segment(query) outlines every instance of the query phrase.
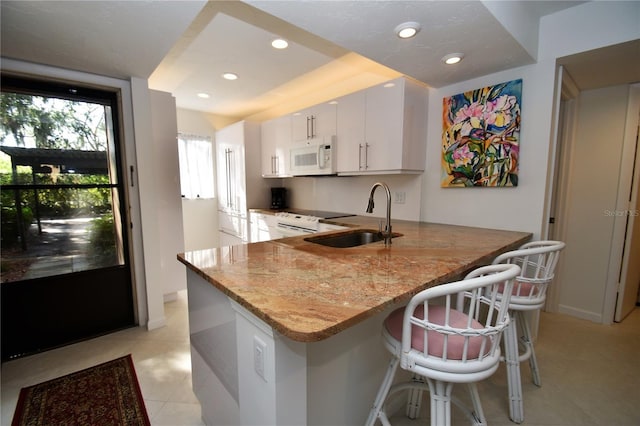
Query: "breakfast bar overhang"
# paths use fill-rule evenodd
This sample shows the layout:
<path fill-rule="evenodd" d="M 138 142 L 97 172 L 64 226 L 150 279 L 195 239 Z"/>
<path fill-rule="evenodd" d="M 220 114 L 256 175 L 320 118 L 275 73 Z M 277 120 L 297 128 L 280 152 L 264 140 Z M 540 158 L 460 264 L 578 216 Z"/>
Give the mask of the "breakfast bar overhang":
<path fill-rule="evenodd" d="M 364 423 L 389 359 L 380 341 L 381 322 L 391 310 L 408 302 L 412 295 L 426 288 L 458 279 L 471 270 L 490 263 L 498 254 L 517 248 L 531 238 L 531 233 L 393 220 L 393 230 L 400 234 L 388 248 L 382 241 L 350 248 L 327 247 L 296 237 L 178 254 L 178 259 L 187 266 L 187 272 L 193 387 L 202 407 L 202 416 L 206 424 L 244 425 L 359 425 Z M 357 229 L 377 229 L 377 220 L 362 216 L 341 218 L 338 224 Z"/>

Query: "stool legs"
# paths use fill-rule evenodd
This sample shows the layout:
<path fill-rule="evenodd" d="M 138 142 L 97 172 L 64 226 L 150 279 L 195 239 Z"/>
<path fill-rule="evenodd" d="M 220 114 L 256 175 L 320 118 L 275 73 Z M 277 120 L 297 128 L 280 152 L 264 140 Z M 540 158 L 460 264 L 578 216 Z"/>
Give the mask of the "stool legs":
<path fill-rule="evenodd" d="M 431 426 L 449 426 L 451 423 L 451 395 L 453 387 L 453 383 L 443 382 L 439 380 L 427 379 L 430 388 L 431 416 Z"/>
<path fill-rule="evenodd" d="M 390 389 L 398 366 L 400 361 L 396 356 L 390 362 L 386 373 L 373 404 L 373 406 L 366 421 L 365 426 L 373 426 L 379 417 L 383 425 L 389 425 L 389 422 L 385 412 L 382 409 Z"/>
<path fill-rule="evenodd" d="M 416 419 L 419 415 L 423 393 L 422 389 L 416 388 L 410 388 L 408 396 L 406 410 L 406 416 L 411 419 Z M 424 383 L 424 379 L 420 376 L 416 374 L 414 374 L 411 380 L 417 383 Z"/>
<path fill-rule="evenodd" d="M 510 417 L 513 422 L 520 423 L 524 420 L 523 407 L 519 352 L 518 347 L 518 328 L 517 324 L 519 315 L 514 312 L 511 316 L 509 325 L 505 329 L 503 334 L 505 351 L 505 359 L 507 372 L 510 410 Z"/>
<path fill-rule="evenodd" d="M 536 386 L 541 386 L 539 371 L 533 343 L 532 335 L 530 329 L 529 323 L 524 312 L 520 311 L 516 311 L 515 313 L 518 317 L 518 321 L 521 331 L 520 341 L 523 345 L 525 349 L 524 354 L 520 355 L 519 358 L 520 362 L 528 359 L 532 375 L 533 381 Z"/>
<path fill-rule="evenodd" d="M 511 420 L 517 423 L 521 423 L 524 419 L 524 415 L 520 363 L 528 359 L 534 385 L 541 386 L 540 376 L 531 333 L 529 324 L 524 311 L 511 311 L 511 322 L 504 332 L 505 363 L 506 361 L 510 404 L 510 416 Z M 519 344 L 523 344 L 524 352 L 520 354 Z"/>
<path fill-rule="evenodd" d="M 464 413 L 474 426 L 487 426 L 476 383 L 467 383 L 473 405 L 472 411 L 458 399 L 452 396 L 454 383 L 431 379 L 416 375 L 410 381 L 392 384 L 399 362 L 396 357 L 390 363 L 367 420 L 364 426 L 373 426 L 378 419 L 383 426 L 392 426 L 384 409 L 386 399 L 395 393 L 405 391 L 409 392 L 409 396 L 414 398 L 415 405 L 411 407 L 415 418 L 419 417 L 420 401 L 415 399 L 418 395 L 422 396 L 425 390 L 430 393 L 430 419 L 432 426 L 451 426 L 451 404 L 453 403 Z"/>
<path fill-rule="evenodd" d="M 473 411 L 470 413 L 474 426 L 487 426 L 487 425 L 483 410 L 481 405 L 480 398 L 476 383 L 469 383 L 468 387 L 473 405 Z"/>

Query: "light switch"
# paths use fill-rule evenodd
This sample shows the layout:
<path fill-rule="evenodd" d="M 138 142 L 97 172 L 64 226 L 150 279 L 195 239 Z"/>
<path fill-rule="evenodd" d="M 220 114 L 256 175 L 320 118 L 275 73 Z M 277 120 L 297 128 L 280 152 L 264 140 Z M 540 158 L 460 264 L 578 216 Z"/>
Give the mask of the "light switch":
<path fill-rule="evenodd" d="M 254 368 L 256 373 L 266 381 L 265 372 L 265 367 L 266 343 L 262 341 L 258 336 L 254 336 L 253 342 L 253 346 Z"/>

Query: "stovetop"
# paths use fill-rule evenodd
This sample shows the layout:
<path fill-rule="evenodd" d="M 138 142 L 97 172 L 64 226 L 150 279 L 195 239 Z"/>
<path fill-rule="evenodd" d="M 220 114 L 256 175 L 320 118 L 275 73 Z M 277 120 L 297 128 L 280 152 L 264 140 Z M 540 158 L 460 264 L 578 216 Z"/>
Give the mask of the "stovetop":
<path fill-rule="evenodd" d="M 318 210 L 294 209 L 284 209 L 285 212 L 294 214 L 298 215 L 311 216 L 323 219 L 331 219 L 335 218 L 355 216 L 354 214 L 335 212 L 326 211 Z"/>

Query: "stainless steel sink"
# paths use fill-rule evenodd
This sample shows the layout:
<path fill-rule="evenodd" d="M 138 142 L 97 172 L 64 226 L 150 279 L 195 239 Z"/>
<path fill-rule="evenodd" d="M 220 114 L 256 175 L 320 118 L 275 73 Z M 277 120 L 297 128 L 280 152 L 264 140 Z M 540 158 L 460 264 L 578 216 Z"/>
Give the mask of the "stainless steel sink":
<path fill-rule="evenodd" d="M 384 240 L 384 236 L 379 231 L 366 229 L 358 229 L 337 234 L 329 235 L 308 237 L 304 239 L 306 241 L 326 246 L 337 248 L 343 248 L 354 247 Z M 400 236 L 402 234 L 393 233 L 392 238 Z"/>

